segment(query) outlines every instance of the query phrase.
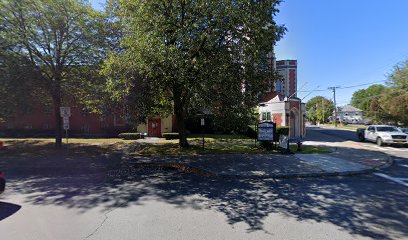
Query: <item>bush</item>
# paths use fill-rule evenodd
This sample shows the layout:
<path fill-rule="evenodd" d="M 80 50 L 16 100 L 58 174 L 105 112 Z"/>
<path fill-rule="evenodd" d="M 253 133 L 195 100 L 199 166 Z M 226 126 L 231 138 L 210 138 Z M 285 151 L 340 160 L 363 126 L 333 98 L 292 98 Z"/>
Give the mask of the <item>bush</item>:
<path fill-rule="evenodd" d="M 289 127 L 285 126 L 277 126 L 276 133 L 276 134 L 279 140 L 279 136 L 282 135 L 289 135 Z"/>
<path fill-rule="evenodd" d="M 125 140 L 134 140 L 139 139 L 144 137 L 143 133 L 121 133 L 117 136 Z"/>
<path fill-rule="evenodd" d="M 179 133 L 163 133 L 162 136 L 167 140 L 175 139 L 179 139 Z"/>
<path fill-rule="evenodd" d="M 257 137 L 257 133 L 255 129 L 255 125 L 251 125 L 247 127 L 247 130 L 244 135 L 249 138 L 256 139 Z"/>

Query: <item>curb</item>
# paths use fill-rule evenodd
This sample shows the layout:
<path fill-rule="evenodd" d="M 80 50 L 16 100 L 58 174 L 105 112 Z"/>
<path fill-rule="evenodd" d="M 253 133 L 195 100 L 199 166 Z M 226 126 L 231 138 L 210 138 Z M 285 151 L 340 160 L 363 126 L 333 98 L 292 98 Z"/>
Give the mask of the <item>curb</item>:
<path fill-rule="evenodd" d="M 366 174 L 386 168 L 390 167 L 394 164 L 394 160 L 390 156 L 386 155 L 387 157 L 386 162 L 379 166 L 356 171 L 329 172 L 322 172 L 300 173 L 289 173 L 275 174 L 263 175 L 259 176 L 253 175 L 248 176 L 235 174 L 218 174 L 203 168 L 192 166 L 187 163 L 175 163 L 177 162 L 169 163 L 156 162 L 146 163 L 137 163 L 135 164 L 144 167 L 151 168 L 170 169 L 175 170 L 181 172 L 187 173 L 191 173 L 200 176 L 209 177 L 213 177 L 225 179 L 257 180 L 264 179 L 282 179 L 305 178 L 332 177 L 335 176 L 349 176 Z"/>

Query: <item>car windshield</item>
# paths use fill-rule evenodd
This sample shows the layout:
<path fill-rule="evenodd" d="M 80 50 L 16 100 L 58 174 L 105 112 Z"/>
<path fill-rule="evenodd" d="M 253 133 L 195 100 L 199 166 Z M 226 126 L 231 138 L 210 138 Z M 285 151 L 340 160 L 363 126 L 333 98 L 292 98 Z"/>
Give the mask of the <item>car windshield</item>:
<path fill-rule="evenodd" d="M 403 128 L 401 129 L 404 133 L 408 133 L 408 128 Z"/>
<path fill-rule="evenodd" d="M 401 132 L 400 130 L 394 127 L 377 127 L 377 132 Z"/>

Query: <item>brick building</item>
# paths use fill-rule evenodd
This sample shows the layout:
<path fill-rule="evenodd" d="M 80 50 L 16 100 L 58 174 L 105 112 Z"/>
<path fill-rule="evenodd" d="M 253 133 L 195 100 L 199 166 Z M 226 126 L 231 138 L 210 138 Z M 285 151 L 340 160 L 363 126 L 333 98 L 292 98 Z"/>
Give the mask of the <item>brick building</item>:
<path fill-rule="evenodd" d="M 0 135 L 14 137 L 24 136 L 39 137 L 53 136 L 55 133 L 55 121 L 54 112 L 51 106 L 37 104 L 29 108 L 8 118 L 5 122 L 0 122 Z M 80 106 L 71 106 L 71 111 L 69 135 L 73 137 L 116 137 L 118 133 L 129 130 L 129 127 L 120 115 L 114 113 L 104 116 L 99 115 L 94 113 L 90 113 Z"/>
<path fill-rule="evenodd" d="M 273 121 L 279 126 L 289 126 L 289 136 L 292 138 L 300 138 L 306 135 L 305 124 L 305 104 L 301 102 L 301 99 L 297 98 L 297 60 L 282 60 L 276 61 L 273 58 L 273 65 L 277 72 L 282 76 L 282 80 L 275 82 L 275 91 L 271 91 L 266 94 L 259 105 L 260 121 Z"/>

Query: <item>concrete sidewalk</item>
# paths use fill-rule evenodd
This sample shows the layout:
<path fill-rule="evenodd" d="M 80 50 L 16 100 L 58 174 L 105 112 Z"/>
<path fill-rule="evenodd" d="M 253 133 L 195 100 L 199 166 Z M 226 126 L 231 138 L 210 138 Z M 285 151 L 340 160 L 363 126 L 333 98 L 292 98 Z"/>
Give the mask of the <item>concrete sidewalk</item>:
<path fill-rule="evenodd" d="M 138 157 L 133 159 L 133 164 L 151 164 L 155 166 L 161 166 L 168 167 L 174 165 L 181 166 L 214 176 L 232 178 L 243 178 L 247 179 L 258 178 L 280 178 L 332 176 L 357 174 L 366 173 L 391 165 L 391 159 L 385 154 L 377 152 L 347 148 L 330 148 L 334 152 L 327 154 L 292 154 L 288 155 L 276 154 L 236 154 L 214 155 L 167 157 Z"/>

